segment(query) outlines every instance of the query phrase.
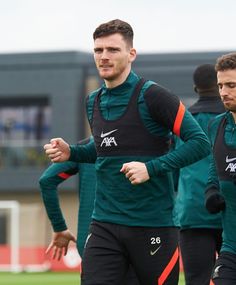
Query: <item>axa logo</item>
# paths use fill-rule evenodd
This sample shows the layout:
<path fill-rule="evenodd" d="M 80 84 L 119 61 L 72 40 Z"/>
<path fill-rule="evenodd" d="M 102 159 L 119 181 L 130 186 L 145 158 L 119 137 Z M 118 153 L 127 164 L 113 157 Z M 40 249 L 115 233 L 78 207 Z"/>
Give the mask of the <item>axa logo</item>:
<path fill-rule="evenodd" d="M 235 172 L 236 170 L 236 163 L 232 163 L 235 161 L 236 161 L 236 157 L 231 158 L 227 157 L 229 156 L 227 155 L 225 160 L 228 164 L 225 170 L 226 171 Z"/>
<path fill-rule="evenodd" d="M 113 146 L 117 146 L 117 144 L 114 136 L 109 136 L 112 134 L 118 130 L 119 129 L 115 129 L 104 133 L 103 130 L 100 136 L 103 139 L 100 145 L 101 147 L 103 146 L 107 147 L 111 147 L 113 144 Z"/>

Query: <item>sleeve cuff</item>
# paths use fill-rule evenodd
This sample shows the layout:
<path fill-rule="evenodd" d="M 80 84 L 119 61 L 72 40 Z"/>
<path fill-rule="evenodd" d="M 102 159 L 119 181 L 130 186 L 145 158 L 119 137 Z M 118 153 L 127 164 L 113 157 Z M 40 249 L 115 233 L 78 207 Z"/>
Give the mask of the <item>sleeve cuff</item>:
<path fill-rule="evenodd" d="M 70 150 L 70 154 L 69 161 L 76 161 L 77 155 L 76 156 L 77 152 L 76 149 L 76 145 L 71 145 L 69 146 Z"/>
<path fill-rule="evenodd" d="M 55 224 L 52 224 L 53 230 L 55 232 L 60 232 L 68 229 L 67 228 L 65 221 L 63 221 L 63 222 Z"/>
<path fill-rule="evenodd" d="M 149 176 L 151 177 L 155 175 L 156 175 L 154 166 L 153 165 L 152 161 L 148 161 L 150 162 L 145 163 Z"/>

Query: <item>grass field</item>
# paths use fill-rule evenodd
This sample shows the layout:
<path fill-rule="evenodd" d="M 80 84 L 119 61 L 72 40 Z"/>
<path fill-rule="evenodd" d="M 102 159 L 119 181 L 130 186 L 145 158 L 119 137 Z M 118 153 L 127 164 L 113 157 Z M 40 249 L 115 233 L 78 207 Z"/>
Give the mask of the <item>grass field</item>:
<path fill-rule="evenodd" d="M 48 272 L 46 273 L 0 273 L 0 285 L 80 285 L 79 277 L 79 273 L 60 273 Z M 181 273 L 180 278 L 179 285 L 184 285 L 184 279 L 182 274 Z"/>
<path fill-rule="evenodd" d="M 79 285 L 80 283 L 79 278 L 79 274 L 77 273 L 60 273 L 48 272 L 46 273 L 0 273 L 0 285 Z"/>

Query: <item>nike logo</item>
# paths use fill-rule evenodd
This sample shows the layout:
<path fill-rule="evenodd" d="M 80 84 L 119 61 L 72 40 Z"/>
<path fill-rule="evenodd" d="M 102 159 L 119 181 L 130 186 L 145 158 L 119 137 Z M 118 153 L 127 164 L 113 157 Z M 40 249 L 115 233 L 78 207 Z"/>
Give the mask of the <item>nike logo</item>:
<path fill-rule="evenodd" d="M 221 265 L 220 265 L 216 267 L 214 271 L 215 272 L 219 272 L 219 269 L 223 266 Z"/>
<path fill-rule="evenodd" d="M 236 157 L 232 158 L 228 158 L 228 155 L 226 158 L 226 163 L 229 163 L 236 160 Z"/>
<path fill-rule="evenodd" d="M 216 267 L 212 275 L 212 279 L 218 278 L 219 276 L 220 271 L 219 273 L 219 271 L 222 266 L 223 265 L 220 265 Z"/>
<path fill-rule="evenodd" d="M 156 254 L 159 249 L 161 248 L 161 244 L 156 250 L 152 251 L 150 251 L 150 255 L 152 256 Z"/>
<path fill-rule="evenodd" d="M 86 248 L 87 243 L 89 239 L 92 235 L 92 233 L 88 234 L 88 235 L 85 242 L 84 248 Z"/>
<path fill-rule="evenodd" d="M 104 133 L 103 132 L 102 130 L 101 137 L 102 138 L 103 138 L 117 131 L 119 129 L 117 129 Z"/>

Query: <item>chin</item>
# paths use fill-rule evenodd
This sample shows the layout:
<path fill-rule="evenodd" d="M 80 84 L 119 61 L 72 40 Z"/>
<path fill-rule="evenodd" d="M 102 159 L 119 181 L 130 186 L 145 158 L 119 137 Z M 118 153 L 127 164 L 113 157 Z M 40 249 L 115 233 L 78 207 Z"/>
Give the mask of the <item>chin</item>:
<path fill-rule="evenodd" d="M 112 75 L 105 72 L 100 72 L 100 77 L 107 80 L 112 78 L 113 76 Z"/>
<path fill-rule="evenodd" d="M 108 81 L 111 81 L 115 78 L 113 76 L 109 75 L 101 75 L 101 78 Z"/>

